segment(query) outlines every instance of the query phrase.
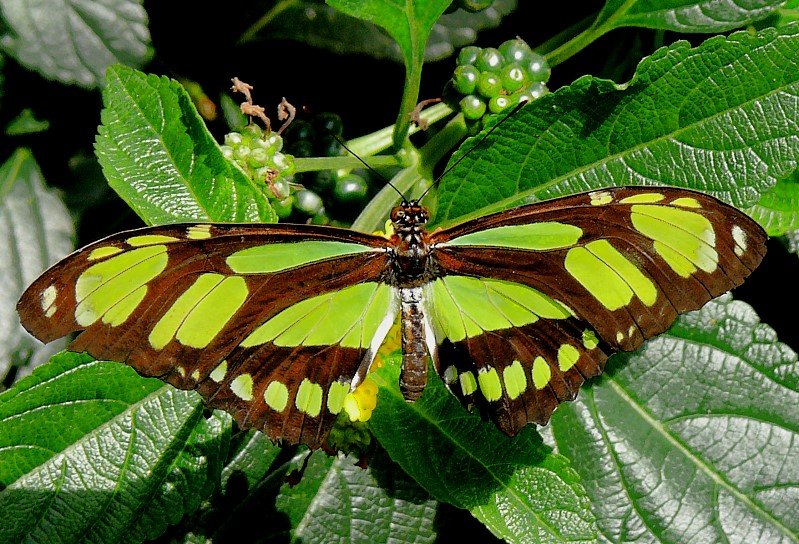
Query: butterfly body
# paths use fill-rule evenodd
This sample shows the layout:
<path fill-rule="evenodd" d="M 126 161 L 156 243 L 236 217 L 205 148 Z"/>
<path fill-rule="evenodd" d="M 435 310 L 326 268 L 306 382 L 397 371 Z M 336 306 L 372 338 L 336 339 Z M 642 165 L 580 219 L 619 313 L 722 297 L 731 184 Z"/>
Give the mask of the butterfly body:
<path fill-rule="evenodd" d="M 403 348 L 400 388 L 407 401 L 419 399 L 427 383 L 428 359 L 455 396 L 467 407 L 475 407 L 511 436 L 529 423 L 545 424 L 558 403 L 573 399 L 584 380 L 601 373 L 610 353 L 638 348 L 644 340 L 665 331 L 678 314 L 701 307 L 705 302 L 740 284 L 765 255 L 765 232 L 744 214 L 708 196 L 682 189 L 619 187 L 514 208 L 431 233 L 427 231 L 428 211 L 413 201 L 392 210 L 393 233 L 385 237 L 342 229 L 303 225 L 196 224 L 153 227 L 118 234 L 88 246 L 53 266 L 31 285 L 17 305 L 24 326 L 44 342 L 82 330 L 69 349 L 129 364 L 145 376 L 156 376 L 180 388 L 197 390 L 210 406 L 230 411 L 242 427 L 255 427 L 282 441 L 322 447 L 347 398 L 365 379 L 379 347 L 399 316 Z"/>

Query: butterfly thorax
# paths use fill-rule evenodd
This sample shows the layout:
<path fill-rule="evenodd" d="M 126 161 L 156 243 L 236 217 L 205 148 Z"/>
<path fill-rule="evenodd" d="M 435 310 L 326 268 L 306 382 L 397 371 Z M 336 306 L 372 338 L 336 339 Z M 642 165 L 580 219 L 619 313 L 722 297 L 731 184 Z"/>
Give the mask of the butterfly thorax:
<path fill-rule="evenodd" d="M 430 250 L 429 235 L 424 227 L 429 219 L 429 212 L 416 201 L 410 201 L 396 207 L 392 210 L 390 218 L 394 229 L 394 233 L 391 238 L 392 270 L 387 281 L 391 284 L 400 287 L 418 287 L 432 280 L 434 275 Z"/>

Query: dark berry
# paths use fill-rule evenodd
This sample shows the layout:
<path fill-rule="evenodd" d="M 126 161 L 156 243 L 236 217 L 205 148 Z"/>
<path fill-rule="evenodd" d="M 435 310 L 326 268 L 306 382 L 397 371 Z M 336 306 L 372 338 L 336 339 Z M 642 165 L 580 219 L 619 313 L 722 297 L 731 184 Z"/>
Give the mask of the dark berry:
<path fill-rule="evenodd" d="M 323 208 L 323 202 L 320 196 L 314 192 L 306 189 L 300 189 L 295 195 L 296 202 L 295 206 L 297 210 L 308 216 L 313 216 L 319 213 Z"/>
<path fill-rule="evenodd" d="M 319 156 L 328 157 L 334 157 L 342 155 L 343 148 L 340 142 L 331 136 L 323 137 L 317 140 L 315 147 Z"/>
<path fill-rule="evenodd" d="M 368 185 L 362 177 L 354 174 L 348 174 L 338 179 L 335 185 L 334 194 L 337 201 L 343 204 L 346 203 L 360 204 L 365 202 L 369 189 Z"/>
<path fill-rule="evenodd" d="M 334 134 L 332 135 L 341 136 L 343 133 L 343 125 L 340 116 L 334 113 L 324 112 L 315 116 L 313 120 L 313 124 L 317 132 L 321 136 Z"/>
<path fill-rule="evenodd" d="M 296 120 L 285 130 L 286 137 L 290 140 L 295 142 L 301 140 L 313 141 L 315 137 L 315 131 L 311 123 L 301 120 Z"/>

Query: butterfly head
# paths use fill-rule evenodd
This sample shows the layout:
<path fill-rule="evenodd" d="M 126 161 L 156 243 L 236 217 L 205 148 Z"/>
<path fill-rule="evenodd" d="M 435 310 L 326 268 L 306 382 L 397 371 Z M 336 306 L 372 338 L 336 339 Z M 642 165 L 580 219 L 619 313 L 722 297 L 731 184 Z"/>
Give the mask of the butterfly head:
<path fill-rule="evenodd" d="M 390 218 L 396 232 L 400 233 L 415 232 L 419 231 L 425 225 L 429 219 L 429 213 L 426 208 L 421 205 L 415 200 L 404 202 L 399 206 L 392 209 Z"/>

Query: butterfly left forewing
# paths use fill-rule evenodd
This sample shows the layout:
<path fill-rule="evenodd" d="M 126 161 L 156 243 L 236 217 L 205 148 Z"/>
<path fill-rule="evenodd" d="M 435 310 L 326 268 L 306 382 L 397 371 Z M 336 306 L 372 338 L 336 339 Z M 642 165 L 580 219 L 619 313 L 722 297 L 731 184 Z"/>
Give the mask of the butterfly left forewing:
<path fill-rule="evenodd" d="M 225 225 L 179 225 L 142 229 L 116 235 L 82 249 L 54 266 L 32 284 L 17 304 L 22 323 L 32 334 L 45 341 L 82 330 L 69 349 L 87 352 L 97 358 L 125 362 L 145 376 L 157 376 L 183 389 L 197 389 L 211 405 L 231 411 L 243 426 L 262 428 L 272 437 L 319 446 L 340 406 L 340 395 L 346 388 L 368 363 L 374 335 L 386 328 L 383 323 L 396 308 L 390 288 L 378 281 L 386 268 L 385 239 L 344 230 L 301 226 Z"/>
<path fill-rule="evenodd" d="M 544 423 L 558 402 L 572 398 L 581 382 L 600 372 L 609 353 L 637 348 L 644 340 L 666 330 L 678 314 L 701 307 L 707 301 L 740 284 L 759 263 L 765 252 L 765 232 L 744 214 L 706 195 L 673 188 L 616 188 L 525 206 L 434 233 L 431 238 L 435 263 L 441 274 L 429 287 L 430 312 L 443 303 L 453 315 L 432 319 L 440 343 L 437 366 L 465 402 L 484 407 L 503 429 L 513 434 L 524 420 Z M 458 383 L 466 370 L 485 376 L 469 396 L 454 387 L 452 366 L 456 366 Z M 516 360 L 524 371 L 524 381 L 514 377 Z M 536 366 L 540 385 L 547 377 L 547 386 L 539 389 L 535 386 Z M 493 305 L 477 301 L 493 298 Z"/>

